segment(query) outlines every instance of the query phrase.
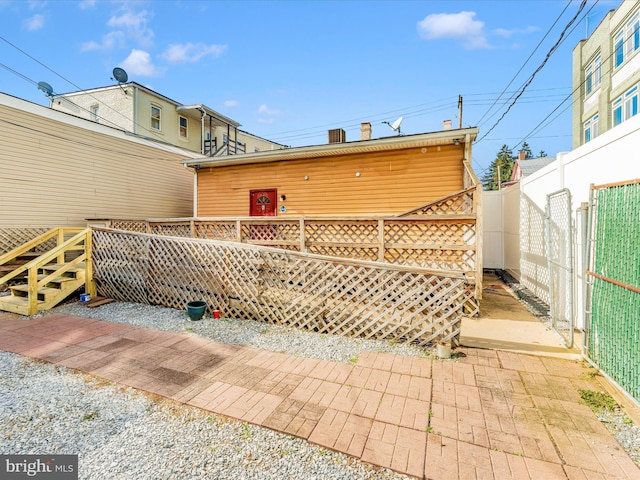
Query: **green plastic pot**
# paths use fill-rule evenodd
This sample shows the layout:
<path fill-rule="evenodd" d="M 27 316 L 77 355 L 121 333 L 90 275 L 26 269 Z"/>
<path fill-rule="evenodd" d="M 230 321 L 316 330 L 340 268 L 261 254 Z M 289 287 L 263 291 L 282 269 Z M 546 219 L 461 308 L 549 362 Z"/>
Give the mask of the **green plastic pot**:
<path fill-rule="evenodd" d="M 206 301 L 197 300 L 195 301 L 191 301 L 187 303 L 187 311 L 189 318 L 193 321 L 199 320 L 203 317 L 207 307 Z"/>

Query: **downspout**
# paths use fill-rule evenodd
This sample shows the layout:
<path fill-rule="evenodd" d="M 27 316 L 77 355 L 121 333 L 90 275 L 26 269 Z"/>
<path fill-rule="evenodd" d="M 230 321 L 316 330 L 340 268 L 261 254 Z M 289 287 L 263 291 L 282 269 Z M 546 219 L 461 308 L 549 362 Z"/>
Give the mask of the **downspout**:
<path fill-rule="evenodd" d="M 206 114 L 203 108 L 201 111 L 201 154 L 204 155 L 205 153 L 205 125 L 204 121 Z"/>
<path fill-rule="evenodd" d="M 133 120 L 134 124 L 133 126 L 134 128 L 134 134 L 138 134 L 138 87 L 134 85 L 134 116 Z"/>
<path fill-rule="evenodd" d="M 194 177 L 193 196 L 194 194 L 193 201 L 193 217 L 197 217 L 198 215 L 198 172 L 199 168 L 197 167 L 195 168 L 194 169 Z"/>

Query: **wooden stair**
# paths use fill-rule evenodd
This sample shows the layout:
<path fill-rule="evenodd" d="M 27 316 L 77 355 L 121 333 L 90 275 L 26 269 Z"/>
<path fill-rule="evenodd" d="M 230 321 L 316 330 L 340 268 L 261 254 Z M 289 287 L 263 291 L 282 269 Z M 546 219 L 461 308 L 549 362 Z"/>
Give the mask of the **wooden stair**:
<path fill-rule="evenodd" d="M 11 267 L 11 271 L 0 278 L 0 284 L 6 283 L 11 295 L 0 296 L 0 310 L 26 315 L 32 315 L 42 310 L 50 309 L 71 295 L 85 285 L 88 293 L 95 296 L 95 285 L 92 280 L 91 267 L 91 229 L 65 229 L 59 228 L 42 235 L 9 253 L 0 256 L 0 276 Z M 57 237 L 58 241 L 56 247 L 46 252 L 34 254 L 25 250 L 33 245 Z M 25 263 L 18 261 L 20 257 L 33 258 Z M 65 261 L 68 253 L 73 253 L 73 260 Z M 76 234 L 70 239 L 65 241 L 65 234 Z"/>
<path fill-rule="evenodd" d="M 64 274 L 53 278 L 47 281 L 45 285 L 38 288 L 36 292 L 37 298 L 37 311 L 47 310 L 58 304 L 68 297 L 85 284 L 85 277 L 84 264 L 80 264 L 76 267 L 71 268 Z M 29 287 L 28 282 L 18 284 L 8 287 L 12 295 L 0 297 L 0 310 L 3 310 L 24 315 L 28 315 L 29 305 Z M 37 276 L 38 280 L 42 280 L 57 270 L 66 266 L 66 264 L 53 264 L 40 268 Z"/>

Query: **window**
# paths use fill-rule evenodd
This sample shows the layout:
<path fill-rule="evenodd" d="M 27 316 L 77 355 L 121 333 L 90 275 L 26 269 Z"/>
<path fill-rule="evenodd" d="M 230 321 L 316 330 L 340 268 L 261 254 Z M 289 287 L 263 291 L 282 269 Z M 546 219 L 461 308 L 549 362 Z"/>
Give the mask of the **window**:
<path fill-rule="evenodd" d="M 612 112 L 613 110 L 613 125 L 616 126 L 622 123 L 622 99 L 621 97 L 617 99 L 613 102 Z"/>
<path fill-rule="evenodd" d="M 223 144 L 227 144 L 228 142 L 228 138 L 227 134 L 223 134 Z"/>
<path fill-rule="evenodd" d="M 638 88 L 637 86 L 627 92 L 624 96 L 624 119 L 625 121 L 636 115 L 638 112 Z"/>
<path fill-rule="evenodd" d="M 158 130 L 161 130 L 161 110 L 159 107 L 155 106 L 151 106 L 151 128 Z"/>
<path fill-rule="evenodd" d="M 626 55 L 629 56 L 633 53 L 640 48 L 640 13 L 636 13 L 632 19 L 628 23 L 626 27 Z"/>
<path fill-rule="evenodd" d="M 625 26 L 614 36 L 614 63 L 615 67 L 619 67 L 621 65 L 637 51 L 640 49 L 640 12 L 637 12 Z"/>
<path fill-rule="evenodd" d="M 95 122 L 99 121 L 99 104 L 95 104 L 90 106 L 90 119 Z"/>
<path fill-rule="evenodd" d="M 613 122 L 613 126 L 616 126 L 625 121 L 638 114 L 638 86 L 636 86 L 627 91 L 624 95 L 617 98 L 612 104 Z"/>
<path fill-rule="evenodd" d="M 584 127 L 584 143 L 586 143 L 593 139 L 597 137 L 599 133 L 599 117 L 597 113 L 590 119 L 585 122 Z"/>
<path fill-rule="evenodd" d="M 623 63 L 624 59 L 624 47 L 623 49 L 624 41 L 624 30 L 622 30 L 614 37 L 614 55 L 615 67 L 619 66 Z"/>
<path fill-rule="evenodd" d="M 602 77 L 601 61 L 601 57 L 598 55 L 588 66 L 585 71 L 585 94 L 588 95 L 593 91 L 598 88 L 601 83 Z"/>
<path fill-rule="evenodd" d="M 179 136 L 183 138 L 187 138 L 187 118 L 180 116 L 179 119 Z"/>

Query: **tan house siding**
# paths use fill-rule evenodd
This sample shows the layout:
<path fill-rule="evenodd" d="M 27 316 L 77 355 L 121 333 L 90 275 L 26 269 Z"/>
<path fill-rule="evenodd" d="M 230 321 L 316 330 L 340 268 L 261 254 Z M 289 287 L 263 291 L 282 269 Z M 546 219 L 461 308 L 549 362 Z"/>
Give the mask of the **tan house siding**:
<path fill-rule="evenodd" d="M 235 126 L 228 127 L 219 123 L 210 124 L 209 116 L 205 116 L 203 125 L 201 110 L 192 108 L 182 109 L 180 104 L 158 93 L 133 82 L 125 84 L 67 93 L 53 97 L 50 105 L 53 109 L 69 113 L 88 120 L 97 121 L 92 116 L 91 107 L 96 106 L 99 110 L 97 123 L 123 129 L 141 136 L 161 141 L 195 152 L 202 153 L 202 139 L 208 136 L 215 140 L 218 150 L 224 146 L 223 136 L 228 135 L 232 143 L 238 142 L 244 144 L 246 153 L 284 148 L 284 146 L 241 130 L 236 131 Z M 151 127 L 151 105 L 161 108 L 161 126 L 159 130 Z M 180 137 L 180 116 L 187 119 L 187 137 Z"/>
<path fill-rule="evenodd" d="M 391 215 L 406 211 L 459 190 L 463 189 L 463 146 L 445 145 L 437 147 L 413 148 L 384 152 L 350 154 L 326 158 L 295 160 L 269 163 L 229 166 L 213 168 L 203 167 L 198 172 L 198 216 L 249 216 L 249 191 L 253 189 L 276 188 L 279 196 L 286 195 L 286 201 L 279 201 L 278 208 L 286 205 L 286 213 L 278 212 L 278 216 L 321 215 Z"/>
<path fill-rule="evenodd" d="M 105 127 L 11 97 L 0 94 L 0 163 L 2 170 L 0 177 L 0 226 L 84 226 L 87 218 L 135 218 L 188 216 L 192 214 L 193 202 L 193 174 L 180 164 L 187 152 L 175 148 L 157 147 L 150 142 L 128 137 L 123 132 Z"/>

